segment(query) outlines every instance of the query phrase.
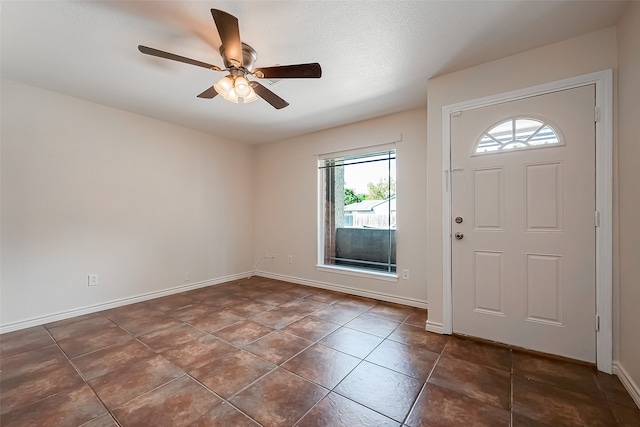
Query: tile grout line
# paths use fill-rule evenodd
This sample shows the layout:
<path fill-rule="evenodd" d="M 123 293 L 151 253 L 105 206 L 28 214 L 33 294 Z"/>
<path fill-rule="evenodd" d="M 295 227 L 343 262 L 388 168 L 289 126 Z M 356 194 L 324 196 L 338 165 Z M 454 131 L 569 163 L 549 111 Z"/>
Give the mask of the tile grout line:
<path fill-rule="evenodd" d="M 89 383 L 84 375 L 75 364 L 67 354 L 60 346 L 57 340 L 53 336 L 47 327 L 43 325 L 45 329 L 49 335 L 53 340 L 55 344 L 64 356 L 68 362 L 74 369 L 78 374 L 86 386 L 88 386 L 91 391 L 96 399 L 98 400 L 105 410 L 116 424 L 121 427 L 121 423 L 117 420 L 113 414 L 109 409 L 93 387 Z M 105 414 L 100 415 L 100 416 L 88 421 L 85 424 L 92 421 L 105 415 Z M 90 354 L 94 352 L 90 352 L 85 354 Z M 57 395 L 57 393 L 49 397 Z M 105 318 L 107 316 L 101 315 Z M 80 355 L 76 357 L 84 356 Z M 31 404 L 38 403 L 35 402 Z"/>
<path fill-rule="evenodd" d="M 450 342 L 451 338 L 450 336 L 446 343 L 443 347 L 425 380 L 423 385 L 418 393 L 415 398 L 409 410 L 400 424 L 405 425 L 408 419 L 414 410 L 420 397 L 426 388 L 429 380 L 441 358 L 447 346 Z"/>
<path fill-rule="evenodd" d="M 192 380 L 196 382 L 222 400 L 221 405 L 226 403 L 259 425 L 261 426 L 263 425 L 248 414 L 243 411 L 227 399 L 226 399 L 192 376 L 188 372 L 187 374 Z M 259 378 L 262 378 L 274 370 L 271 370 Z M 236 393 L 230 396 L 229 399 L 236 395 L 245 388 Z M 206 415 L 208 412 L 197 419 L 194 423 Z"/>

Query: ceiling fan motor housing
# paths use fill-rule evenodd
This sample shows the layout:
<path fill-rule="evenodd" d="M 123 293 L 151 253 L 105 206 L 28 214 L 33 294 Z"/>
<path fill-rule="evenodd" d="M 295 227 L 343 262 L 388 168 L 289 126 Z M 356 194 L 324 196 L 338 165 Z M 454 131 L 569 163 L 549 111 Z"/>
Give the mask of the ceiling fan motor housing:
<path fill-rule="evenodd" d="M 253 72 L 255 62 L 257 59 L 257 54 L 255 50 L 250 46 L 242 42 L 242 58 L 243 64 L 237 64 L 236 61 L 232 61 L 228 59 L 225 54 L 226 51 L 224 43 L 220 48 L 220 53 L 223 59 L 224 64 L 226 68 L 235 68 L 244 67 L 249 73 Z"/>

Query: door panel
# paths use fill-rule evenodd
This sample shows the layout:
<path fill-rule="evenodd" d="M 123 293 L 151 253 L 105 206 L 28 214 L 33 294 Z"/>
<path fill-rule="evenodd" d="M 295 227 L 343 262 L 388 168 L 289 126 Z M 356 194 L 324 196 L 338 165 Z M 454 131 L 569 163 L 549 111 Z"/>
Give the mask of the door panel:
<path fill-rule="evenodd" d="M 563 165 L 560 161 L 551 163 L 535 164 L 529 164 L 525 166 L 525 200 L 526 206 L 525 211 L 526 231 L 562 231 L 563 209 L 564 194 L 563 191 Z"/>
<path fill-rule="evenodd" d="M 595 234 L 594 223 L 595 199 L 595 130 L 594 117 L 595 87 L 590 85 L 577 88 L 467 111 L 451 120 L 452 216 L 465 218 L 462 223 L 452 222 L 452 233 L 463 233 L 463 238 L 452 242 L 453 328 L 455 332 L 595 363 Z M 560 144 L 537 146 L 527 149 L 475 154 L 475 146 L 487 130 L 510 118 L 532 118 L 549 124 L 559 136 Z M 528 138 L 533 131 L 514 131 L 518 138 Z M 500 139 L 499 134 L 494 131 L 490 137 Z"/>
<path fill-rule="evenodd" d="M 474 252 L 473 276 L 474 306 L 474 311 L 500 315 L 504 315 L 504 282 L 503 277 L 504 273 L 503 264 L 504 253 L 493 251 L 480 251 L 478 250 Z"/>
<path fill-rule="evenodd" d="M 473 187 L 474 197 L 474 230 L 491 230 L 496 231 L 503 230 L 504 226 L 504 176 L 502 168 L 490 168 L 486 169 L 474 170 L 474 177 Z"/>
<path fill-rule="evenodd" d="M 535 321 L 558 326 L 562 325 L 562 305 L 563 284 L 562 286 L 563 271 L 562 256 L 543 254 L 526 254 L 525 279 L 526 314 L 525 319 L 529 321 Z"/>

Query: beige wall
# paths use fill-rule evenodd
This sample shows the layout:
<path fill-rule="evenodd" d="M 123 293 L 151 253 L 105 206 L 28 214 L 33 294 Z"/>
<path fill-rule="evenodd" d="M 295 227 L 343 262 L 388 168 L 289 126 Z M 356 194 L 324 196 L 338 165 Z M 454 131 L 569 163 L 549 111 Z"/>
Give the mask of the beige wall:
<path fill-rule="evenodd" d="M 426 110 L 421 108 L 257 147 L 255 155 L 256 172 L 255 177 L 255 256 L 257 261 L 265 252 L 277 254 L 275 261 L 264 261 L 259 269 L 295 281 L 323 286 L 328 285 L 347 287 L 353 291 L 367 294 L 378 293 L 398 298 L 406 304 L 426 303 L 426 225 L 424 220 L 426 209 L 426 170 L 424 166 L 426 157 Z M 316 270 L 318 231 L 318 192 L 317 155 L 393 141 L 401 134 L 403 140 L 397 143 L 397 250 L 398 270 L 410 269 L 410 280 L 400 280 L 395 283 Z M 287 264 L 287 255 L 293 255 L 293 263 Z"/>
<path fill-rule="evenodd" d="M 442 106 L 528 87 L 592 72 L 616 67 L 616 32 L 614 27 L 515 55 L 429 80 L 428 89 L 428 139 L 427 160 L 428 182 L 428 218 L 427 277 L 429 301 L 429 322 L 436 325 L 442 323 L 443 316 L 442 305 L 442 205 L 441 201 L 442 175 Z"/>
<path fill-rule="evenodd" d="M 2 79 L 1 107 L 2 119 L 1 147 L 2 241 L 2 291 L 0 324 L 4 327 L 13 323 L 184 285 L 184 273 L 189 272 L 189 283 L 222 278 L 250 270 L 253 260 L 252 147 L 114 109 Z M 87 287 L 87 276 L 98 272 L 100 283 L 97 287 Z"/>
<path fill-rule="evenodd" d="M 618 360 L 635 383 L 636 387 L 640 386 L 640 333 L 638 329 L 640 321 L 640 227 L 637 222 L 640 217 L 640 192 L 637 187 L 640 182 L 640 20 L 640 2 L 631 2 L 625 12 L 618 26 L 618 168 L 617 173 L 619 182 L 618 193 L 619 243 L 616 248 L 619 252 L 619 309 Z"/>

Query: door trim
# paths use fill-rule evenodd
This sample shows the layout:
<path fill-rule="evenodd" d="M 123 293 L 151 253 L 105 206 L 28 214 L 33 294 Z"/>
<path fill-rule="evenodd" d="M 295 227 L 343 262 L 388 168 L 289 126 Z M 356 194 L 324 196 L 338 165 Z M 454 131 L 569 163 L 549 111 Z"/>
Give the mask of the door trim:
<path fill-rule="evenodd" d="M 596 333 L 596 348 L 597 366 L 600 371 L 611 373 L 613 348 L 612 337 L 613 322 L 612 309 L 612 278 L 613 272 L 612 249 L 613 218 L 613 71 L 610 69 L 508 92 L 448 105 L 442 106 L 442 159 L 443 175 L 442 186 L 443 276 L 443 325 L 427 323 L 427 329 L 446 334 L 453 334 L 452 268 L 452 242 L 451 205 L 452 201 L 450 180 L 451 158 L 451 114 L 578 87 L 595 84 L 596 112 L 596 207 L 599 217 L 599 225 L 596 229 L 596 312 L 594 317 L 599 320 L 599 329 Z"/>

